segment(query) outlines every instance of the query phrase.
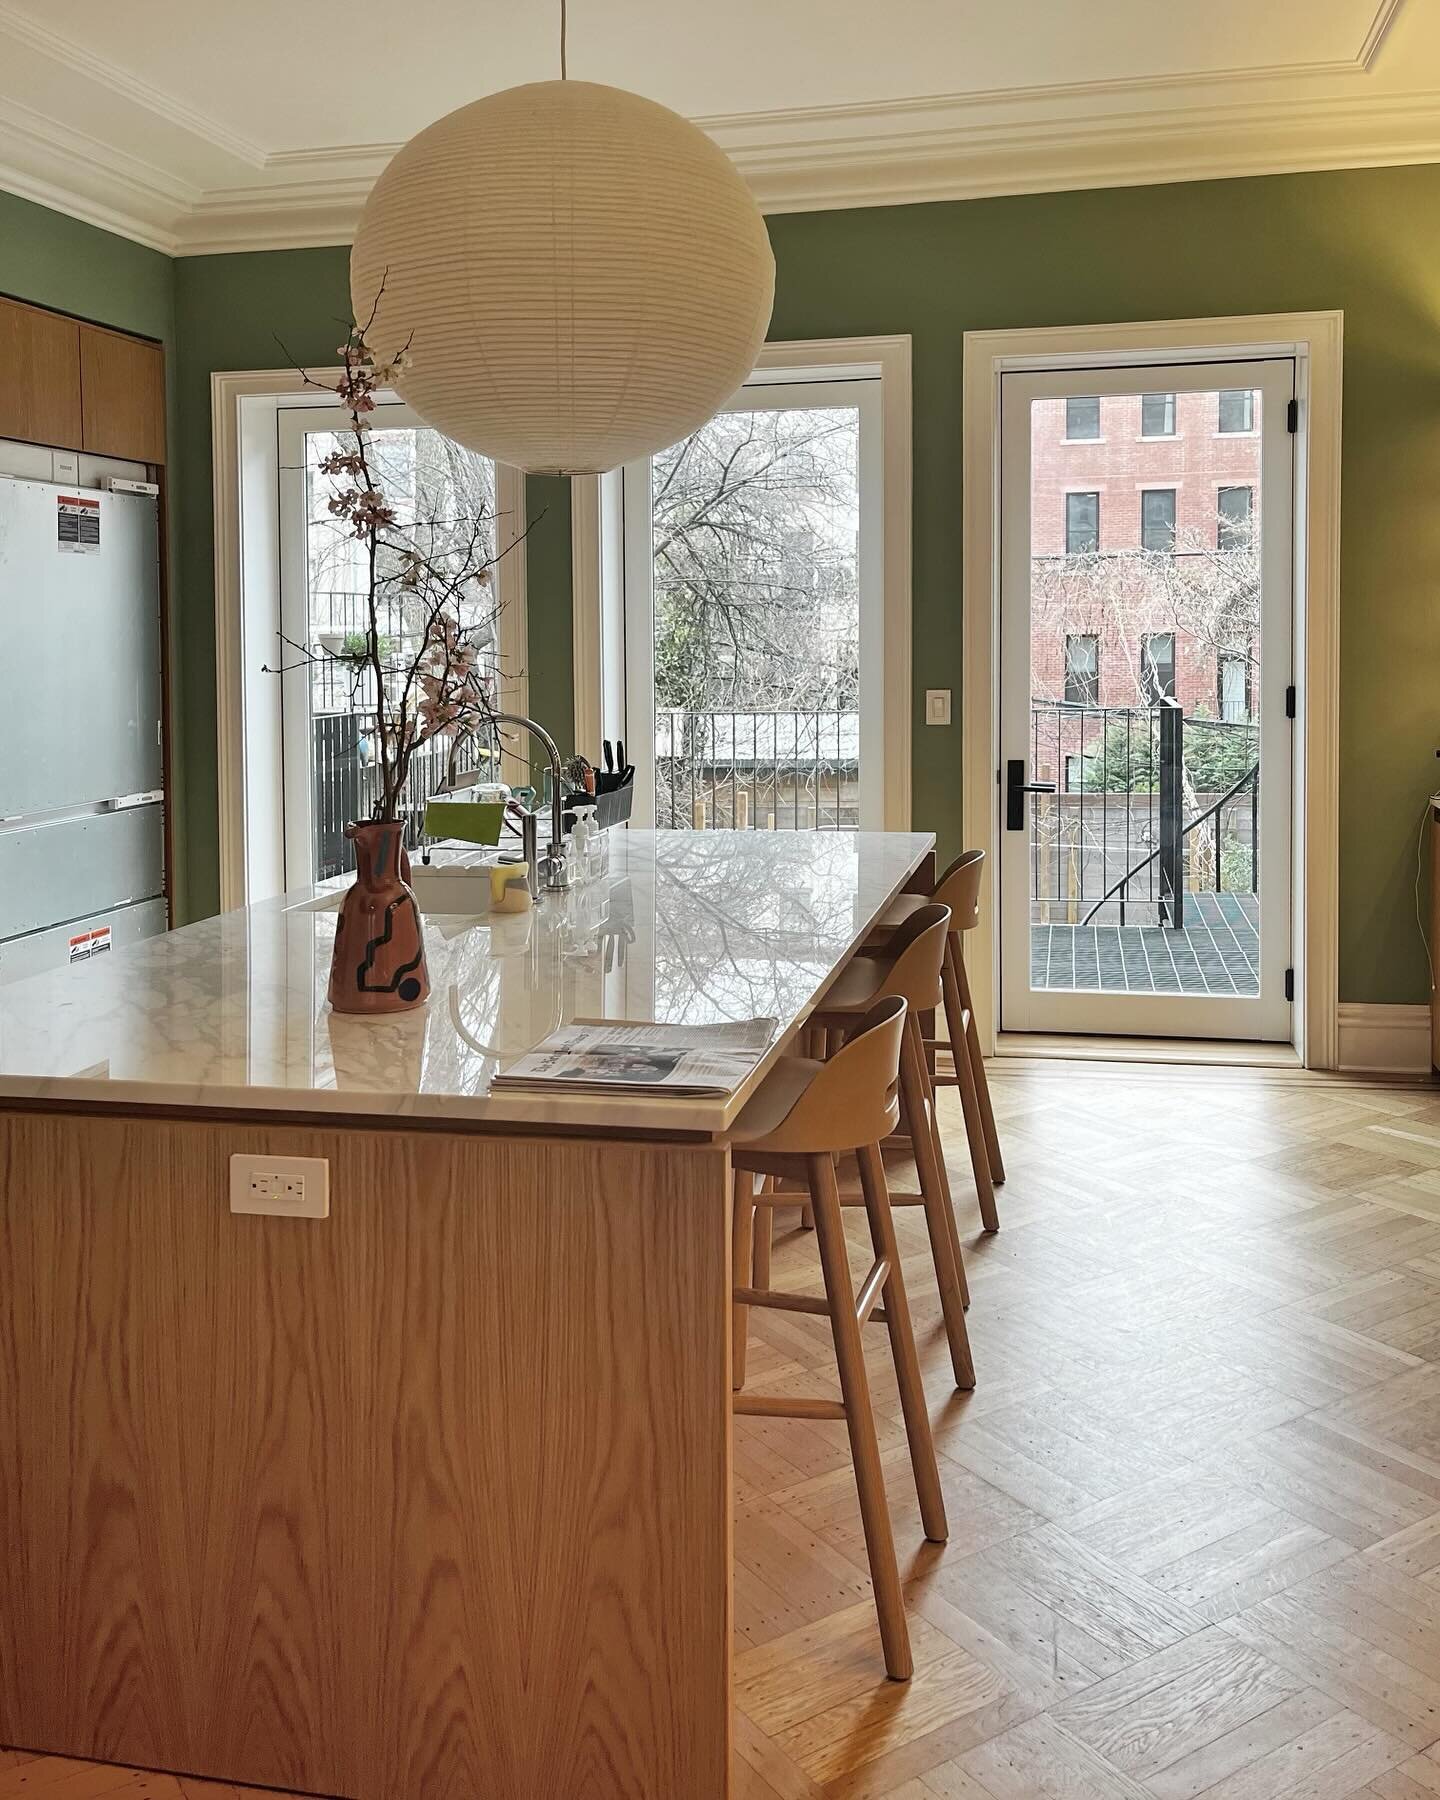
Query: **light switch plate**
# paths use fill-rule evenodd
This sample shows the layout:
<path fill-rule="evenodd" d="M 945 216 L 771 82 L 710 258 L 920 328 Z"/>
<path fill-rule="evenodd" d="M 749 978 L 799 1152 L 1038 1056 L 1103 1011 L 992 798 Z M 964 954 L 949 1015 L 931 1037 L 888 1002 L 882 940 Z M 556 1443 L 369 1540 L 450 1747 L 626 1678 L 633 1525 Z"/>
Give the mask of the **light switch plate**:
<path fill-rule="evenodd" d="M 329 1215 L 328 1162 L 324 1159 L 236 1154 L 230 1158 L 230 1209 L 233 1214 L 253 1214 L 322 1220 Z"/>
<path fill-rule="evenodd" d="M 925 721 L 927 725 L 941 725 L 948 726 L 951 722 L 951 690 L 926 689 L 925 702 Z"/>

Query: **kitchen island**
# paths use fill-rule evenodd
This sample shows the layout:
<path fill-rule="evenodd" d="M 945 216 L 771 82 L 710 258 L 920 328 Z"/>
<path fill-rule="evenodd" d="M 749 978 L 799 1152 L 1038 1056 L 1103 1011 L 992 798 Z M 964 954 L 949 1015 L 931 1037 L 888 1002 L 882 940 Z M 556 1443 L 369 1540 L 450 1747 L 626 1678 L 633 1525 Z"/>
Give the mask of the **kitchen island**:
<path fill-rule="evenodd" d="M 432 996 L 423 1011 L 380 1021 L 336 1016 L 325 1007 L 334 897 L 292 893 L 0 993 L 0 1744 L 362 1800 L 717 1800 L 729 1792 L 730 1472 L 729 1125 L 894 894 L 929 880 L 931 838 L 918 834 L 616 833 L 607 877 L 520 915 L 427 917 Z M 779 1021 L 770 1052 L 741 1091 L 712 1099 L 491 1092 L 494 1075 L 569 1018 L 649 1018 L 696 1024 L 756 1016 Z M 231 1213 L 231 1156 L 304 1156 L 328 1163 L 329 1214 L 321 1219 Z"/>

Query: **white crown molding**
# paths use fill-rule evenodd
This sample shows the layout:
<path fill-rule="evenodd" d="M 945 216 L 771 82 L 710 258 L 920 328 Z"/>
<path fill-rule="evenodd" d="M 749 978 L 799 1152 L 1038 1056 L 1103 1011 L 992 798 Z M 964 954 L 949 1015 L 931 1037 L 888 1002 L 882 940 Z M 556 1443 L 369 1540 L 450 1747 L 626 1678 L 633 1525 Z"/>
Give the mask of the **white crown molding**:
<path fill-rule="evenodd" d="M 1253 68 L 1151 81 L 1122 80 L 700 119 L 745 174 L 765 211 L 783 213 L 1440 161 L 1440 94 L 1377 94 L 1367 77 L 1404 0 L 1381 0 L 1355 57 L 1276 69 Z M 364 198 L 397 146 L 382 143 L 272 153 L 219 131 L 178 102 L 103 64 L 0 2 L 0 37 L 17 35 L 242 160 L 239 182 L 202 188 L 71 130 L 15 102 L 0 100 L 0 186 L 169 253 L 184 255 L 348 244 Z M 1253 88 L 1312 76 L 1310 96 L 1277 99 Z"/>
<path fill-rule="evenodd" d="M 204 113 L 96 55 L 72 33 L 53 31 L 6 1 L 0 0 L 0 34 L 38 53 L 139 106 L 147 112 L 199 138 L 243 162 L 258 168 L 265 166 L 266 154 L 264 147 L 228 129 Z"/>

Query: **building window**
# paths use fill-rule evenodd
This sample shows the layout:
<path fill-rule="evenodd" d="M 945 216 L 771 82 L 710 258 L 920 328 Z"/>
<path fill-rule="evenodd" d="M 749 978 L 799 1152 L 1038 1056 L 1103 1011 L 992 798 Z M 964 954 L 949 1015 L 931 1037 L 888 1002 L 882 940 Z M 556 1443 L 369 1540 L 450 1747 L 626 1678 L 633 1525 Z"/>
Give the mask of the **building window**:
<path fill-rule="evenodd" d="M 1152 705 L 1162 698 L 1174 698 L 1176 693 L 1175 664 L 1175 635 L 1171 633 L 1146 634 L 1141 641 L 1141 685 L 1145 703 Z"/>
<path fill-rule="evenodd" d="M 1176 397 L 1174 393 L 1156 393 L 1142 395 L 1141 424 L 1141 435 L 1146 438 L 1175 436 L 1176 428 Z"/>
<path fill-rule="evenodd" d="M 1084 790 L 1084 756 L 1077 754 L 1066 754 L 1064 758 L 1065 792 L 1080 792 Z"/>
<path fill-rule="evenodd" d="M 1072 492 L 1065 495 L 1065 547 L 1068 555 L 1098 552 L 1099 547 L 1099 494 L 1095 492 Z"/>
<path fill-rule="evenodd" d="M 1143 490 L 1141 496 L 1141 545 L 1145 551 L 1170 552 L 1175 548 L 1176 511 L 1176 490 L 1171 488 Z"/>
<path fill-rule="evenodd" d="M 1230 723 L 1248 723 L 1250 718 L 1249 658 L 1243 652 L 1220 653 L 1218 661 L 1218 698 L 1220 719 Z"/>
<path fill-rule="evenodd" d="M 1085 707 L 1098 707 L 1099 700 L 1098 636 L 1089 634 L 1065 636 L 1065 676 L 1064 699 L 1067 704 Z"/>
<path fill-rule="evenodd" d="M 1254 431 L 1254 390 L 1220 390 L 1218 396 L 1218 431 L 1225 434 L 1248 433 Z"/>
<path fill-rule="evenodd" d="M 1100 399 L 1094 395 L 1066 398 L 1066 421 L 1065 436 L 1067 440 L 1098 440 L 1100 436 Z"/>
<path fill-rule="evenodd" d="M 1251 540 L 1251 531 L 1254 490 L 1249 484 L 1220 487 L 1217 497 L 1217 547 L 1223 551 L 1247 548 Z"/>

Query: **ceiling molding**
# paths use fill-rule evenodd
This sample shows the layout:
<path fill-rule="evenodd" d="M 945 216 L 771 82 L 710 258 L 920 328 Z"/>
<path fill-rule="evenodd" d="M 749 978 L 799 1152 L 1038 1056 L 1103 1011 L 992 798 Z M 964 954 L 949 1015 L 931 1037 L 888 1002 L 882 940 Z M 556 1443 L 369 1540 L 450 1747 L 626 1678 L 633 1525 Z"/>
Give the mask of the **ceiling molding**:
<path fill-rule="evenodd" d="M 0 0 L 0 34 L 42 55 L 131 102 L 151 114 L 195 136 L 243 162 L 259 168 L 265 165 L 266 151 L 260 145 L 232 131 L 194 107 L 95 54 L 72 34 L 51 30 L 4 0 Z"/>
<path fill-rule="evenodd" d="M 1367 77 L 1405 0 L 1379 0 L 1356 55 L 1328 62 L 1183 75 L 1157 80 L 1123 79 L 706 118 L 697 121 L 733 157 L 767 212 L 794 212 L 1440 160 L 1440 94 L 1377 94 Z M 365 197 L 398 145 L 379 143 L 267 153 L 36 23 L 0 0 L 0 39 L 10 34 L 237 160 L 236 182 L 205 187 L 123 154 L 17 102 L 0 99 L 0 186 L 168 253 L 184 255 L 348 244 Z M 1314 92 L 1307 98 L 1231 98 L 1235 90 L 1308 78 Z"/>

